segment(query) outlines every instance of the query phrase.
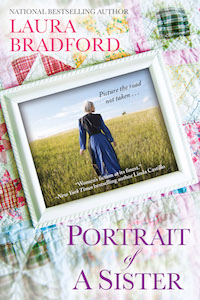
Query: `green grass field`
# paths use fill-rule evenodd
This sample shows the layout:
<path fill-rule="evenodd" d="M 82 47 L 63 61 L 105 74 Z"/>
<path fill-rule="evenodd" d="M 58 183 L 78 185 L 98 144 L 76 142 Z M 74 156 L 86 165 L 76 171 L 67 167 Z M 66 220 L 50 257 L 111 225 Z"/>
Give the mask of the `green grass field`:
<path fill-rule="evenodd" d="M 144 170 L 150 167 L 155 167 L 159 165 L 165 165 L 165 169 L 153 173 L 131 178 L 121 182 L 96 189 L 65 197 L 58 199 L 54 198 L 59 194 L 65 194 L 69 191 L 77 189 L 76 182 L 90 180 L 97 176 L 93 169 L 88 151 L 87 149 L 81 157 L 79 153 L 79 133 L 77 129 L 32 142 L 30 145 L 35 164 L 42 190 L 47 206 L 51 206 L 77 199 L 97 193 L 106 191 L 111 189 L 151 178 L 175 171 L 177 170 L 175 159 L 171 148 L 167 132 L 159 108 L 153 108 L 148 110 L 124 115 L 105 122 L 112 134 L 117 144 L 115 150 L 122 170 L 135 167 L 140 164 Z"/>

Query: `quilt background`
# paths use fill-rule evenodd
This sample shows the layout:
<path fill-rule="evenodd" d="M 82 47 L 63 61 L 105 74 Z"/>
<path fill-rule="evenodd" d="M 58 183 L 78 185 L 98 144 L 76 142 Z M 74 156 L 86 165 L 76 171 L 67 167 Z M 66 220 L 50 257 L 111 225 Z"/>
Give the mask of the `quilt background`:
<path fill-rule="evenodd" d="M 2 110 L 0 110 L 0 294 L 1 299 L 97 299 L 163 299 L 192 299 L 196 300 L 200 299 L 199 245 L 200 205 L 200 183 L 156 197 L 145 199 L 139 203 L 132 204 L 89 216 L 69 222 L 37 230 L 33 228 L 31 222 L 8 136 Z M 57 73 L 87 66 L 155 49 L 161 49 L 166 64 L 179 112 L 191 151 L 192 158 L 200 181 L 200 81 L 199 77 L 200 61 L 200 1 L 188 0 L 175 1 L 131 0 L 118 1 L 114 0 L 82 1 L 58 0 L 42 1 L 22 0 L 17 3 L 11 0 L 1 2 L 0 67 L 0 90 L 6 89 L 53 75 Z M 80 241 L 79 245 L 68 247 L 67 225 L 77 224 L 84 229 L 89 228 L 95 228 L 99 230 L 103 228 L 142 228 L 151 233 L 155 228 L 163 230 L 167 228 L 191 228 L 191 239 L 185 248 L 175 247 L 152 247 L 143 249 L 143 255 L 139 256 L 134 266 L 133 272 L 175 272 L 181 274 L 184 290 L 162 291 L 133 291 L 119 290 L 101 291 L 94 289 L 89 291 L 81 289 L 77 291 L 72 289 L 81 271 L 84 270 L 90 280 L 91 285 L 96 284 L 96 275 L 101 269 L 108 268 L 116 272 L 120 272 L 123 259 L 138 249 L 134 247 L 111 246 L 103 247 L 99 245 L 92 247 L 87 246 Z M 80 34 L 89 37 L 107 35 L 119 38 L 122 46 L 116 53 L 95 53 L 89 52 L 84 54 L 74 51 L 67 53 L 58 52 L 44 53 L 26 53 L 20 52 L 12 53 L 8 51 L 8 21 L 10 17 L 8 13 L 8 8 L 21 7 L 41 8 L 46 7 L 61 8 L 71 5 L 81 5 L 88 7 L 124 7 L 129 9 L 129 16 L 107 16 L 103 18 L 87 16 L 78 19 L 77 24 Z"/>

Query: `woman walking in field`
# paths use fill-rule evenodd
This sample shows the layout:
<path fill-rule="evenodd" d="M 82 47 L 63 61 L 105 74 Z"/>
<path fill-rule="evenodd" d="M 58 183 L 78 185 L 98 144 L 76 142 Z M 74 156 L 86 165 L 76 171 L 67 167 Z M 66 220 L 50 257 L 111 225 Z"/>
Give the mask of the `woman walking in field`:
<path fill-rule="evenodd" d="M 80 119 L 79 120 L 79 133 L 80 151 L 80 155 L 83 155 L 84 151 L 86 148 L 86 131 L 89 135 L 89 151 L 92 161 L 93 166 L 97 174 L 102 176 L 110 174 L 114 174 L 121 169 L 115 152 L 111 144 L 112 141 L 115 147 L 116 144 L 109 130 L 105 124 L 100 114 L 94 114 L 95 108 L 93 102 L 87 101 L 84 104 L 84 110 L 87 114 Z"/>

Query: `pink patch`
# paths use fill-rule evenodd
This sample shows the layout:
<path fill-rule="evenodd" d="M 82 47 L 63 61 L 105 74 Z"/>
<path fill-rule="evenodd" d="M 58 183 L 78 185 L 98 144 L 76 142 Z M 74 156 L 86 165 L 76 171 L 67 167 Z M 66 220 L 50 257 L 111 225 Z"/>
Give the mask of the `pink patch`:
<path fill-rule="evenodd" d="M 163 56 L 166 64 L 171 66 L 188 64 L 191 63 L 197 63 L 200 59 L 200 49 L 196 49 L 192 48 L 194 49 L 189 49 L 179 50 L 169 51 L 163 52 Z"/>
<path fill-rule="evenodd" d="M 1 153 L 0 151 L 0 162 L 4 164 L 7 164 L 7 158 L 6 151 L 2 151 Z"/>
<path fill-rule="evenodd" d="M 194 163 L 197 162 L 197 158 L 195 157 L 192 158 L 192 159 Z"/>
<path fill-rule="evenodd" d="M 3 147 L 6 151 L 11 149 L 12 148 L 11 145 L 10 141 L 3 139 L 2 138 Z"/>
<path fill-rule="evenodd" d="M 7 131 L 7 129 L 5 123 L 1 124 L 0 125 L 0 136 L 2 137 Z"/>
<path fill-rule="evenodd" d="M 138 53 L 144 52 L 150 50 L 150 46 L 146 37 L 145 34 L 143 23 L 142 14 L 141 15 L 140 1 L 138 0 L 131 0 L 133 1 L 128 0 L 124 0 L 124 2 L 125 8 L 129 9 L 129 14 L 127 18 L 129 26 L 131 38 L 133 43 L 135 52 Z"/>

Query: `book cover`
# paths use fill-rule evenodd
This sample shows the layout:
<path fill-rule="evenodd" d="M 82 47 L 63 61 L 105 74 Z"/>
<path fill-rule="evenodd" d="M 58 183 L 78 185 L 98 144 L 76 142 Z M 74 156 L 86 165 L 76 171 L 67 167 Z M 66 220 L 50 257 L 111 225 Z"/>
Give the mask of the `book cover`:
<path fill-rule="evenodd" d="M 63 92 L 51 93 L 20 104 L 20 113 L 46 207 L 50 208 L 69 203 L 73 204 L 88 197 L 98 196 L 99 203 L 106 193 L 114 197 L 122 190 L 127 198 L 125 187 L 154 179 L 159 183 L 159 178 L 177 171 L 178 167 L 149 70 L 145 69 L 108 78 L 100 71 L 102 79 L 82 85 L 82 74 L 89 77 L 89 70 L 103 64 L 111 69 L 109 62 L 118 62 L 127 57 L 135 57 L 156 50 L 161 51 L 169 78 L 177 111 L 191 155 L 197 178 L 200 174 L 199 71 L 199 6 L 195 1 L 171 1 L 167 3 L 160 1 L 117 0 L 85 1 L 52 0 L 47 2 L 22 0 L 17 3 L 9 0 L 1 4 L 0 87 L 3 95 L 4 91 L 18 91 L 18 87 L 26 89 L 31 83 L 36 92 L 38 81 L 46 80 L 49 91 L 53 90 L 53 82 L 60 76 L 71 76 L 80 70 L 70 88 Z M 0 256 L 0 294 L 3 299 L 118 299 L 199 299 L 199 202 L 200 196 L 199 183 L 154 195 L 136 201 L 133 193 L 127 202 L 108 207 L 102 206 L 101 210 L 80 214 L 72 219 L 57 222 L 53 225 L 35 229 L 32 224 L 24 190 L 16 164 L 3 113 L 0 111 Z"/>

